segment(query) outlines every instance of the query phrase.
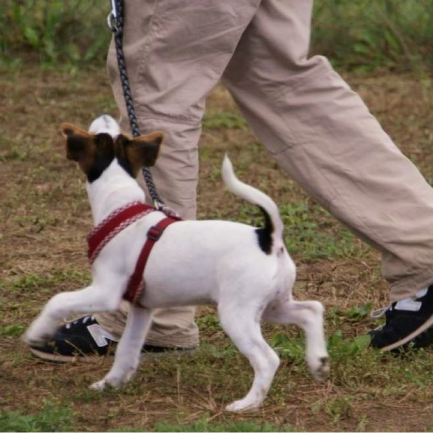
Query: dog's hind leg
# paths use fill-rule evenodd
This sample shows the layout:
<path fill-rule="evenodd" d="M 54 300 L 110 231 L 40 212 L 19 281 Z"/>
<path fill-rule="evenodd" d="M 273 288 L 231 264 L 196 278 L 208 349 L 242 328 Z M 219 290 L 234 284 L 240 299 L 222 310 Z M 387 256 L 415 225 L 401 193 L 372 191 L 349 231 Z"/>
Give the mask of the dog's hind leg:
<path fill-rule="evenodd" d="M 114 363 L 111 369 L 103 379 L 91 385 L 91 389 L 103 390 L 107 385 L 116 388 L 120 387 L 129 381 L 131 377 L 135 372 L 139 364 L 141 350 L 151 323 L 152 310 L 137 307 L 130 305 L 126 326 L 116 350 Z"/>
<path fill-rule="evenodd" d="M 243 306 L 224 305 L 220 303 L 218 309 L 222 327 L 243 355 L 247 357 L 254 370 L 254 380 L 251 388 L 245 398 L 234 402 L 226 407 L 226 410 L 235 412 L 239 411 L 256 409 L 260 407 L 266 397 L 279 364 L 279 359 L 276 353 L 271 349 L 262 336 L 260 326 L 260 314 L 255 305 Z"/>
<path fill-rule="evenodd" d="M 92 313 L 102 311 L 110 311 L 118 308 L 120 301 L 120 292 L 117 297 L 115 290 L 110 292 L 110 287 L 106 288 L 93 285 L 78 291 L 61 293 L 52 297 L 45 306 L 40 314 L 29 327 L 23 338 L 26 343 L 35 346 L 44 344 L 44 342 L 53 336 L 57 328 L 59 321 L 73 314 L 82 313 Z"/>
<path fill-rule="evenodd" d="M 324 334 L 324 326 L 323 315 L 324 309 L 321 303 L 316 301 L 307 301 L 301 302 L 292 300 L 280 303 L 274 302 L 267 306 L 263 314 L 263 320 L 271 323 L 284 324 L 295 324 L 301 327 L 304 331 L 306 335 L 306 359 L 312 374 L 317 380 L 321 381 L 327 379 L 329 375 L 329 361 Z"/>

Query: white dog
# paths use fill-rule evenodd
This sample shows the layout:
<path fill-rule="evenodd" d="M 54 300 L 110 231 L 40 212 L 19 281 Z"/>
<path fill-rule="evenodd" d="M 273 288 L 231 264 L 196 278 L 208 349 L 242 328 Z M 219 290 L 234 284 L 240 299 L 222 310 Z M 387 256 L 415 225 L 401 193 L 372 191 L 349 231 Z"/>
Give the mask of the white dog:
<path fill-rule="evenodd" d="M 225 184 L 231 192 L 261 208 L 265 217 L 265 227 L 259 229 L 239 223 L 220 221 L 179 221 L 168 226 L 150 253 L 145 269 L 140 276 L 146 284 L 143 292 L 134 294 L 136 301 L 132 303 L 125 330 L 119 343 L 112 368 L 102 380 L 93 384 L 92 388 L 101 390 L 108 386 L 119 387 L 129 381 L 139 363 L 141 349 L 151 322 L 153 309 L 184 305 L 215 304 L 224 330 L 250 362 L 254 371 L 254 381 L 246 397 L 227 406 L 228 411 L 250 410 L 260 407 L 268 391 L 279 364 L 279 358 L 262 337 L 260 325 L 261 319 L 271 323 L 300 325 L 306 333 L 306 358 L 312 374 L 317 380 L 326 380 L 330 371 L 324 336 L 322 304 L 316 301 L 298 302 L 293 300 L 291 291 L 295 280 L 295 267 L 283 243 L 283 225 L 276 204 L 266 195 L 236 179 L 230 160 L 226 157 L 223 164 L 222 173 Z M 87 176 L 87 189 L 95 226 L 99 227 L 131 203 L 144 203 L 146 197 L 135 179 L 142 165 L 151 166 L 155 163 L 164 135 L 158 132 L 132 139 L 121 133 L 118 125 L 110 116 L 102 115 L 93 122 L 88 132 L 69 124 L 62 124 L 63 135 L 66 139 L 67 157 L 76 161 Z M 56 294 L 46 305 L 42 312 L 29 328 L 23 338 L 29 345 L 41 345 L 53 335 L 61 319 L 75 313 L 91 313 L 118 309 L 136 267 L 136 263 L 146 241 L 149 229 L 167 217 L 160 211 L 143 211 L 95 248 L 92 259 L 92 285 L 79 291 Z"/>

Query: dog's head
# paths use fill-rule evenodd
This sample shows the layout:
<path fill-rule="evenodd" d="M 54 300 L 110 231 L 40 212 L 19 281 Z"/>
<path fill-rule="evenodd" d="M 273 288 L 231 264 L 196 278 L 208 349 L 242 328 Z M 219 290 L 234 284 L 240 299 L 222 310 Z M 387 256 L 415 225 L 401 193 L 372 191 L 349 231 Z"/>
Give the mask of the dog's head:
<path fill-rule="evenodd" d="M 150 134 L 132 138 L 125 134 L 121 133 L 117 122 L 108 115 L 103 115 L 94 120 L 88 132 L 69 123 L 63 123 L 60 128 L 66 142 L 66 152 L 67 158 L 76 161 L 81 169 L 86 175 L 89 182 L 98 179 L 104 170 L 116 159 L 121 167 L 135 179 L 142 166 L 150 167 L 154 165 L 158 156 L 164 137 L 163 132 L 154 132 Z"/>

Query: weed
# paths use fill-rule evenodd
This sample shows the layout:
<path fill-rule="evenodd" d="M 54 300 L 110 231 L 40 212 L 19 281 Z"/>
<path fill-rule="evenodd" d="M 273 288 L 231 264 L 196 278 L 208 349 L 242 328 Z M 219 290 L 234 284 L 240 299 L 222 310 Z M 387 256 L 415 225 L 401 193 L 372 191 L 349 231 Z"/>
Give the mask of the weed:
<path fill-rule="evenodd" d="M 348 357 L 352 357 L 358 354 L 366 349 L 369 345 L 371 339 L 369 335 L 362 335 L 358 337 L 354 338 L 343 338 L 342 332 L 338 330 L 331 335 L 328 340 L 328 348 L 330 355 L 331 359 L 335 362 L 339 362 L 343 360 Z"/>
<path fill-rule="evenodd" d="M 345 317 L 349 318 L 352 321 L 358 321 L 361 319 L 369 316 L 371 311 L 371 302 L 367 303 L 362 306 L 355 306 L 347 310 L 343 313 Z"/>
<path fill-rule="evenodd" d="M 44 407 L 40 412 L 33 414 L 24 414 L 20 412 L 10 411 L 4 410 L 0 412 L 0 431 L 31 432 L 56 432 L 71 431 L 71 427 L 73 419 L 72 411 L 69 408 L 56 406 L 51 403 L 46 403 Z"/>
<path fill-rule="evenodd" d="M 328 310 L 327 315 L 328 319 L 332 321 L 334 325 L 340 325 L 344 321 L 348 321 L 353 323 L 358 322 L 369 316 L 371 312 L 372 306 L 371 302 L 369 302 L 360 306 L 354 306 L 348 309 L 342 310 L 338 307 L 332 307 Z"/>
<path fill-rule="evenodd" d="M 324 409 L 326 413 L 332 417 L 333 423 L 350 417 L 353 415 L 353 406 L 350 397 L 337 397 L 333 399 L 327 400 L 324 404 Z"/>
<path fill-rule="evenodd" d="M 289 362 L 295 365 L 302 365 L 305 361 L 305 339 L 300 337 L 293 338 L 289 338 L 286 334 L 282 333 L 276 333 L 271 337 L 270 344 L 279 354 L 281 358 L 289 360 Z"/>
<path fill-rule="evenodd" d="M 14 337 L 19 336 L 23 334 L 25 330 L 25 326 L 20 324 L 12 324 L 14 325 L 0 326 L 0 335 L 10 337 Z"/>
<path fill-rule="evenodd" d="M 219 319 L 216 313 L 212 314 L 209 314 L 200 316 L 197 320 L 196 322 L 199 327 L 206 330 L 206 332 L 218 331 L 221 330 L 221 327 Z"/>

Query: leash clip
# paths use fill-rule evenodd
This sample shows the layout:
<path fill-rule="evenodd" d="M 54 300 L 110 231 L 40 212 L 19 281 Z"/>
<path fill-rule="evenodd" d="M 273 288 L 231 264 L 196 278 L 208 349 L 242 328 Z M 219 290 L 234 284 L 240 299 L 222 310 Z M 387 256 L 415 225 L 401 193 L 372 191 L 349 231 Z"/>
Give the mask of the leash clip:
<path fill-rule="evenodd" d="M 115 33 L 118 31 L 117 22 L 118 16 L 116 0 L 111 0 L 111 11 L 107 17 L 107 24 L 111 31 Z"/>
<path fill-rule="evenodd" d="M 163 203 L 156 199 L 153 200 L 154 207 L 157 211 L 161 211 L 162 212 L 168 217 L 180 220 L 181 218 L 179 214 L 171 209 L 167 206 L 163 204 Z"/>
<path fill-rule="evenodd" d="M 160 200 L 154 199 L 153 202 L 153 204 L 156 210 L 158 210 L 162 211 L 164 207 L 164 204 L 159 201 Z"/>

